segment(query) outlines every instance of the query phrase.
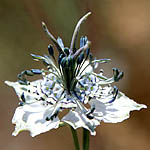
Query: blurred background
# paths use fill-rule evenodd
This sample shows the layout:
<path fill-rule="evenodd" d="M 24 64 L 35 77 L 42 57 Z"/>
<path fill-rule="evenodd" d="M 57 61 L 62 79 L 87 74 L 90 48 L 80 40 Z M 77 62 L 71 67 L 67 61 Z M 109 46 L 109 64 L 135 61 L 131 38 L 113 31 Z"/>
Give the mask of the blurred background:
<path fill-rule="evenodd" d="M 87 35 L 92 44 L 91 48 L 94 55 L 98 58 L 110 58 L 112 62 L 103 66 L 106 73 L 110 76 L 112 75 L 112 67 L 117 67 L 126 74 L 124 77 L 117 85 L 125 94 L 139 103 L 143 103 L 150 105 L 150 38 L 150 0 L 75 0 L 12 0 L 0 0 L 0 75 L 1 81 L 0 98 L 0 116 L 1 120 L 0 127 L 0 150 L 74 150 L 73 143 L 70 131 L 67 127 L 64 127 L 54 130 L 33 138 L 29 136 L 29 132 L 23 132 L 16 137 L 12 137 L 11 134 L 15 127 L 11 124 L 11 120 L 16 107 L 18 106 L 18 99 L 13 89 L 3 84 L 5 80 L 16 81 L 17 79 L 17 74 L 26 69 L 37 68 L 43 67 L 41 64 L 32 60 L 30 55 L 31 53 L 41 55 L 47 52 L 47 46 L 50 42 L 43 31 L 41 25 L 41 21 L 45 21 L 48 27 L 55 37 L 61 36 L 66 46 L 70 46 L 71 37 L 75 26 L 80 17 L 91 10 L 92 14 L 81 27 L 80 35 Z M 102 124 L 96 128 L 97 134 L 95 137 L 91 137 L 90 146 L 90 150 L 149 150 L 150 144 L 150 112 L 147 108 L 146 110 L 136 111 L 131 113 L 131 118 L 119 124 Z M 81 138 L 81 129 L 79 129 L 79 134 Z"/>

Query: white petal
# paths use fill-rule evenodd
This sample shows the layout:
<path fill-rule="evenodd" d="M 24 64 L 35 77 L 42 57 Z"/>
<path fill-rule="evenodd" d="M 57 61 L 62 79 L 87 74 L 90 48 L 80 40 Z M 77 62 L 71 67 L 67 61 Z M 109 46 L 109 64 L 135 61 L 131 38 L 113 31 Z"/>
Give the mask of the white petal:
<path fill-rule="evenodd" d="M 75 100 L 75 97 L 70 95 L 65 91 L 63 97 L 62 95 L 60 102 L 59 100 L 60 105 L 59 103 L 60 107 L 65 108 L 76 108 L 77 105 L 76 104 L 74 98 Z"/>
<path fill-rule="evenodd" d="M 91 73 L 93 71 L 93 67 L 90 65 L 83 71 L 84 68 L 89 64 L 89 61 L 85 61 L 85 62 L 82 67 L 81 69 L 80 72 L 82 72 L 82 75 L 86 74 L 86 73 Z M 83 71 L 83 72 L 82 71 Z"/>
<path fill-rule="evenodd" d="M 6 84 L 13 87 L 15 89 L 16 93 L 21 101 L 21 95 L 24 93 L 26 103 L 31 103 L 36 101 L 35 98 L 37 98 L 38 100 L 39 97 L 40 96 L 34 93 L 35 92 L 38 90 L 37 87 L 40 84 L 41 80 L 36 80 L 38 81 L 30 82 L 30 85 L 24 85 L 20 84 L 17 82 L 15 82 L 5 81 Z"/>
<path fill-rule="evenodd" d="M 70 100 L 71 101 L 67 101 L 65 98 L 63 99 L 59 102 L 60 104 L 59 103 L 60 107 L 67 109 L 68 108 L 76 108 L 77 104 L 76 106 L 76 102 L 75 104 L 74 102 Z"/>
<path fill-rule="evenodd" d="M 114 102 L 110 103 L 103 103 L 102 101 L 96 100 L 92 100 L 88 103 L 90 103 L 90 105 L 94 105 L 96 109 L 95 110 L 93 114 L 94 116 L 94 113 L 102 113 L 103 115 L 103 119 L 101 119 L 105 122 L 110 123 L 114 123 L 121 122 L 126 119 L 129 118 L 130 111 L 137 110 L 139 110 L 143 108 L 147 108 L 147 106 L 142 104 L 139 104 L 134 101 L 130 99 L 122 93 L 119 93 L 119 94 Z"/>
<path fill-rule="evenodd" d="M 36 102 L 29 104 L 25 104 L 22 109 L 24 110 L 22 111 L 29 112 L 38 112 L 36 113 L 41 112 L 49 110 L 48 109 L 49 107 L 50 109 L 53 108 L 54 108 L 52 105 L 51 108 L 50 107 L 51 106 L 47 106 L 47 103 L 44 101 L 36 101 Z"/>
<path fill-rule="evenodd" d="M 41 133 L 43 133 L 52 129 L 55 129 L 59 127 L 59 121 L 58 117 L 54 118 L 53 120 L 47 121 L 46 122 L 46 117 L 52 112 L 53 108 L 51 107 L 46 107 L 47 109 L 42 110 L 44 111 L 37 112 L 27 111 L 25 107 L 26 105 L 19 107 L 16 110 L 13 118 L 12 121 L 13 124 L 16 124 L 15 128 L 15 132 L 14 130 L 13 135 L 15 136 L 20 132 L 24 130 L 26 130 L 30 131 L 32 137 L 33 137 Z M 32 106 L 31 109 L 32 111 Z M 26 111 L 24 111 L 25 109 Z M 43 109 L 43 106 L 42 107 Z"/>
<path fill-rule="evenodd" d="M 77 110 L 75 111 L 70 110 L 70 111 L 67 115 L 62 118 L 62 121 L 67 123 L 73 127 L 75 129 L 82 127 L 90 131 L 91 135 L 96 135 L 96 133 L 94 129 L 96 128 L 96 126 L 100 124 L 98 120 L 94 119 L 91 119 L 91 120 L 87 118 L 85 114 L 81 113 L 78 111 Z"/>

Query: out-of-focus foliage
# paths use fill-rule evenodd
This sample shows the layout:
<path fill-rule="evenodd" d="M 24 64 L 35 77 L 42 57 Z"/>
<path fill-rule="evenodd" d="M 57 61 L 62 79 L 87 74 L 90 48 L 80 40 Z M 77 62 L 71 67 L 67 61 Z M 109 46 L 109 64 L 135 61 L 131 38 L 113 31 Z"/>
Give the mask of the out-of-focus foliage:
<path fill-rule="evenodd" d="M 41 26 L 41 21 L 45 21 L 49 29 L 56 37 L 59 36 L 63 38 L 66 45 L 70 46 L 70 41 L 75 24 L 79 18 L 88 11 L 92 11 L 92 14 L 86 22 L 81 27 L 81 33 L 87 35 L 90 41 L 92 41 L 92 52 L 99 58 L 108 58 L 112 59 L 111 64 L 102 66 L 107 74 L 110 75 L 108 71 L 113 67 L 121 68 L 125 72 L 125 76 L 118 86 L 130 97 L 141 103 L 150 104 L 149 100 L 150 64 L 150 2 L 149 0 L 92 0 L 54 0 L 56 1 L 48 0 L 15 0 L 11 1 L 7 0 L 0 0 L 0 70 L 1 68 L 0 76 L 1 80 L 0 81 L 1 88 L 0 93 L 1 98 L 0 105 L 0 114 L 1 118 L 0 131 L 0 148 L 3 150 L 42 150 L 50 150 L 48 149 L 57 150 L 61 149 L 68 150 L 73 149 L 73 145 L 69 129 L 65 127 L 58 130 L 54 130 L 35 138 L 29 137 L 29 133 L 25 132 L 15 138 L 10 135 L 13 130 L 13 127 L 11 121 L 12 116 L 18 102 L 17 98 L 14 92 L 2 83 L 5 80 L 16 80 L 18 75 L 23 69 L 40 68 L 39 63 L 34 62 L 31 58 L 30 53 L 42 54 L 47 52 L 47 46 L 50 42 L 44 33 Z M 140 112 L 133 112 L 131 119 L 119 124 L 102 124 L 97 128 L 97 137 L 91 137 L 91 150 L 97 150 L 101 149 L 104 150 L 112 149 L 110 150 L 130 150 L 134 149 L 139 150 L 148 150 L 150 146 L 150 127 L 149 110 L 143 110 Z"/>

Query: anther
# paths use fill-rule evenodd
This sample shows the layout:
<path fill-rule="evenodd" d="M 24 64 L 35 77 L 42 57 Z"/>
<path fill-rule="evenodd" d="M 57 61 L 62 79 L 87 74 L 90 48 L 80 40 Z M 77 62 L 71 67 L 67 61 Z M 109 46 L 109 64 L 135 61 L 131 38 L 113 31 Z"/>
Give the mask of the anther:
<path fill-rule="evenodd" d="M 21 96 L 21 99 L 24 103 L 25 101 L 24 91 Z"/>
<path fill-rule="evenodd" d="M 49 44 L 48 47 L 48 51 L 50 55 L 50 56 L 54 56 L 54 51 L 52 45 Z"/>

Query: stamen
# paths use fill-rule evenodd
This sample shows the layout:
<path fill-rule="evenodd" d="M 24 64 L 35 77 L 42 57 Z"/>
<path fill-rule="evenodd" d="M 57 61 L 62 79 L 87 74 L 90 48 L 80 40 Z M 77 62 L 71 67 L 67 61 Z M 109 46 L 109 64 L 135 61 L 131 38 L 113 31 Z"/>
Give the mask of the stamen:
<path fill-rule="evenodd" d="M 118 88 L 115 86 L 114 85 L 114 89 L 113 93 L 114 95 L 112 100 L 107 103 L 111 103 L 114 102 L 118 94 Z"/>
<path fill-rule="evenodd" d="M 108 78 L 102 75 L 104 73 L 100 71 L 100 73 L 99 74 L 93 73 L 91 73 L 99 79 L 99 84 L 101 85 L 110 84 L 114 82 L 117 82 L 123 77 L 124 73 L 119 71 L 119 69 L 115 68 L 113 68 L 113 74 L 114 76 L 110 78 Z"/>
<path fill-rule="evenodd" d="M 94 118 L 92 114 L 94 111 L 95 110 L 95 106 L 94 106 L 86 113 L 87 117 L 91 117 L 93 119 Z"/>
<path fill-rule="evenodd" d="M 25 85 L 29 85 L 29 81 L 27 81 L 27 78 L 26 80 L 25 75 L 28 76 L 40 75 L 42 72 L 41 70 L 37 69 L 32 69 L 30 70 L 26 70 L 22 71 L 19 75 L 18 73 L 18 80 L 19 78 L 18 82 L 21 84 Z"/>
<path fill-rule="evenodd" d="M 114 80 L 116 82 L 118 82 L 124 75 L 124 73 L 122 72 L 120 72 L 120 70 L 116 68 L 113 68 Z"/>
<path fill-rule="evenodd" d="M 32 58 L 37 61 L 42 60 L 45 58 L 43 57 L 38 55 L 32 54 L 31 53 Z"/>
<path fill-rule="evenodd" d="M 110 61 L 110 59 L 97 59 L 99 60 L 95 60 L 91 61 L 88 65 L 86 65 L 80 73 L 80 75 L 84 72 L 87 67 L 94 63 L 108 63 L 106 62 Z"/>
<path fill-rule="evenodd" d="M 38 75 L 42 74 L 42 71 L 39 69 L 31 69 L 31 72 L 36 75 L 37 74 Z"/>
<path fill-rule="evenodd" d="M 87 113 L 87 109 L 86 108 L 82 103 L 77 100 L 75 101 L 77 105 L 81 112 L 83 112 L 85 115 Z M 75 94 L 75 92 L 73 93 Z M 76 96 L 77 95 L 75 95 L 75 96 Z M 77 98 L 78 98 L 78 97 L 77 96 Z M 80 100 L 80 99 L 79 98 L 79 100 Z"/>
<path fill-rule="evenodd" d="M 90 41 L 86 41 L 88 42 L 82 47 L 76 51 L 73 55 L 74 58 L 77 58 L 80 54 L 81 52 L 86 50 L 88 47 L 89 49 L 89 47 L 91 43 Z"/>
<path fill-rule="evenodd" d="M 54 108 L 52 112 L 49 117 L 46 118 L 47 121 L 52 120 L 57 117 L 58 114 L 60 110 L 60 103 L 56 103 Z"/>

